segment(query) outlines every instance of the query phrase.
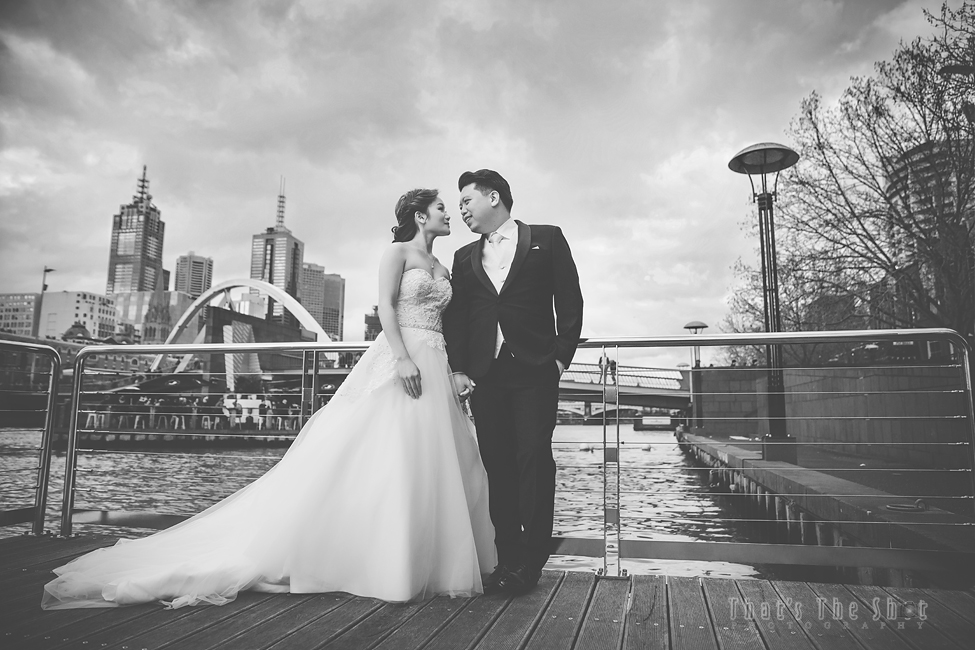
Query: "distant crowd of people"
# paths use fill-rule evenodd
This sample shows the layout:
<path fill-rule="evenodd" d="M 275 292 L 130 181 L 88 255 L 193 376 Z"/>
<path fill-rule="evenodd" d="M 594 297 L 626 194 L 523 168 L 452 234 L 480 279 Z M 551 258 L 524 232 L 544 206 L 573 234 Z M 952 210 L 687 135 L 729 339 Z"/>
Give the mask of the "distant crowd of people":
<path fill-rule="evenodd" d="M 259 394 L 228 393 L 191 396 L 162 394 L 114 394 L 95 404 L 87 404 L 83 410 L 85 429 L 103 428 L 107 429 L 150 430 L 238 430 L 242 429 L 291 431 L 299 428 L 300 410 L 297 397 L 284 397 Z"/>

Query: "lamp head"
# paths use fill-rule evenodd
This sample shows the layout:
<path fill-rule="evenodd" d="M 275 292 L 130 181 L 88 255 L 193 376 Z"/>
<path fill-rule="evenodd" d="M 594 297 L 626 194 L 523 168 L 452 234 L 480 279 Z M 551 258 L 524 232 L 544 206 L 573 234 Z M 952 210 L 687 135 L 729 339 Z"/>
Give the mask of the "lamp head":
<path fill-rule="evenodd" d="M 684 326 L 684 329 L 688 330 L 691 334 L 698 334 L 709 326 L 701 321 L 691 321 Z"/>
<path fill-rule="evenodd" d="M 745 148 L 733 157 L 728 165 L 731 170 L 737 173 L 748 174 L 765 174 L 782 171 L 796 164 L 799 159 L 799 154 L 787 146 L 775 143 L 760 143 Z"/>

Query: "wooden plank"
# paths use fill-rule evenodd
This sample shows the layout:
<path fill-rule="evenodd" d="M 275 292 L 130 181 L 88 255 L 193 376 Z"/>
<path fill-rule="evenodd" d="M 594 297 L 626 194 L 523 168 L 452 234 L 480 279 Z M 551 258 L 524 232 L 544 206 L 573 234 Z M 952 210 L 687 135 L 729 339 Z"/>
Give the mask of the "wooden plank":
<path fill-rule="evenodd" d="M 252 607 L 244 608 L 233 617 L 224 619 L 176 642 L 169 636 L 167 628 L 162 626 L 154 626 L 154 635 L 147 635 L 147 639 L 141 647 L 150 649 L 166 647 L 189 648 L 196 650 L 206 650 L 214 647 L 229 639 L 245 637 L 249 632 L 281 613 L 298 606 L 313 596 L 303 595 L 278 594 L 274 595 L 260 594 L 264 599 Z M 131 643 L 124 643 L 131 648 Z"/>
<path fill-rule="evenodd" d="M 298 605 L 284 611 L 247 632 L 243 638 L 230 638 L 212 647 L 217 650 L 239 649 L 243 643 L 248 648 L 266 648 L 287 637 L 336 608 L 339 604 L 335 599 L 336 593 L 310 595 Z M 373 611 L 381 607 L 382 603 L 374 599 L 362 599 L 366 608 L 372 607 Z"/>
<path fill-rule="evenodd" d="M 666 650 L 670 648 L 667 604 L 666 583 L 664 577 L 657 575 L 636 575 L 631 578 L 632 582 L 630 608 L 627 616 L 624 637 L 624 650 Z"/>
<path fill-rule="evenodd" d="M 975 620 L 975 596 L 963 591 L 925 589 L 922 591 L 932 598 L 937 600 L 967 620 Z"/>
<path fill-rule="evenodd" d="M 602 578 L 597 580 L 596 587 L 576 643 L 575 648 L 582 650 L 609 648 L 621 648 L 626 615 L 626 608 L 631 584 L 628 579 Z"/>
<path fill-rule="evenodd" d="M 699 578 L 690 578 L 669 576 L 667 579 L 671 637 L 673 649 L 704 650 L 718 648 L 713 628 L 707 612 L 707 608 Z"/>
<path fill-rule="evenodd" d="M 477 644 L 477 648 L 496 650 L 515 650 L 523 645 L 536 627 L 565 576 L 565 572 L 544 571 L 536 588 L 527 594 L 513 599 L 494 624 Z"/>
<path fill-rule="evenodd" d="M 926 616 L 926 622 L 937 627 L 940 631 L 963 647 L 970 643 L 971 638 L 975 638 L 975 619 L 962 616 L 949 606 L 944 600 L 952 600 L 957 599 L 956 592 L 936 590 L 925 590 L 914 588 L 904 588 L 900 587 L 895 589 L 891 588 L 887 590 L 904 603 L 924 604 L 924 609 L 918 613 Z"/>
<path fill-rule="evenodd" d="M 817 595 L 808 584 L 800 582 L 771 582 L 771 586 L 779 595 L 814 646 L 822 650 L 864 650 L 856 640 L 853 634 L 846 630 L 840 622 L 834 621 L 832 615 L 820 616 Z M 786 618 L 784 622 L 787 630 L 792 631 Z"/>
<path fill-rule="evenodd" d="M 882 588 L 877 586 L 848 585 L 847 589 L 863 602 L 868 611 L 878 610 L 884 613 L 888 625 L 900 636 L 917 647 L 934 650 L 958 650 L 959 646 L 945 635 L 935 626 L 919 619 L 916 603 L 912 603 L 910 608 L 905 607 L 904 600 L 898 598 Z M 964 647 L 970 647 L 969 643 Z"/>
<path fill-rule="evenodd" d="M 166 630 L 171 630 L 174 623 L 182 619 L 197 619 L 186 624 L 192 626 L 201 620 L 195 617 L 207 618 L 209 606 L 186 607 L 174 610 L 164 609 L 160 604 L 155 604 L 139 606 L 149 608 L 142 617 L 108 628 L 93 628 L 84 638 L 87 642 L 86 647 L 119 649 L 125 646 L 131 649 L 130 641 L 138 637 L 140 641 L 139 648 L 159 648 L 167 641 Z M 268 603 L 266 598 L 252 598 L 242 593 L 236 600 L 222 607 L 224 615 L 227 607 L 239 612 Z"/>
<path fill-rule="evenodd" d="M 96 612 L 95 616 L 83 618 L 69 625 L 65 625 L 59 629 L 56 636 L 61 638 L 59 642 L 50 644 L 38 644 L 38 648 L 48 648 L 81 647 L 78 645 L 90 645 L 86 640 L 92 629 L 107 629 L 137 620 L 159 605 L 151 604 L 146 605 L 108 609 L 86 610 Z M 64 612 L 53 612 L 59 614 Z"/>
<path fill-rule="evenodd" d="M 794 617 L 790 603 L 783 600 L 768 580 L 742 580 L 737 582 L 737 586 L 744 599 L 746 610 L 753 618 L 766 647 L 770 650 L 810 650 L 816 647 L 801 629 L 802 623 Z"/>
<path fill-rule="evenodd" d="M 438 632 L 442 629 L 469 604 L 470 599 L 465 599 L 442 597 L 437 597 L 429 601 L 416 614 L 377 645 L 375 650 L 408 650 L 421 647 Z"/>
<path fill-rule="evenodd" d="M 290 635 L 279 640 L 269 647 L 275 650 L 308 650 L 321 647 L 330 641 L 356 625 L 381 607 L 381 602 L 376 600 L 334 593 L 328 597 L 336 597 L 341 596 L 347 600 L 323 615 L 310 622 Z"/>
<path fill-rule="evenodd" d="M 243 592 L 233 601 L 222 606 L 204 605 L 185 608 L 188 612 L 186 616 L 173 617 L 167 622 L 149 629 L 138 630 L 123 640 L 119 641 L 116 647 L 140 648 L 180 647 L 184 640 L 204 629 L 237 616 L 242 612 L 272 598 L 273 595 Z M 162 607 L 156 603 L 155 607 Z"/>
<path fill-rule="evenodd" d="M 837 628 L 850 632 L 864 648 L 882 650 L 907 650 L 912 647 L 895 633 L 885 620 L 874 620 L 870 612 L 860 605 L 856 605 L 856 619 L 851 618 L 850 609 L 856 599 L 852 593 L 840 585 L 821 583 L 809 583 L 809 587 L 817 595 L 816 609 L 810 613 L 810 618 L 814 617 L 821 620 L 824 627 Z"/>
<path fill-rule="evenodd" d="M 95 549 L 113 545 L 115 543 L 113 538 L 80 538 L 67 540 L 54 540 L 53 543 L 40 545 L 35 548 L 17 554 L 10 558 L 4 558 L 0 566 L 0 571 L 27 568 L 55 560 L 63 560 L 54 566 L 67 563 L 71 559 Z"/>
<path fill-rule="evenodd" d="M 366 650 L 375 646 L 415 615 L 428 603 L 426 601 L 416 603 L 387 603 L 368 617 L 361 620 L 352 627 L 348 631 L 329 642 L 324 647 L 330 650 Z"/>
<path fill-rule="evenodd" d="M 28 548 L 36 545 L 39 541 L 52 538 L 45 536 L 38 536 L 21 534 L 16 536 L 4 538 L 0 539 L 0 557 L 6 557 L 18 550 L 24 548 Z"/>
<path fill-rule="evenodd" d="M 106 610 L 83 609 L 54 612 L 42 611 L 36 602 L 36 609 L 29 610 L 29 615 L 24 617 L 19 621 L 15 618 L 0 624 L 0 647 L 12 647 L 6 643 L 10 639 L 13 647 L 29 647 L 37 644 L 37 639 L 45 636 L 52 637 L 60 628 L 104 614 Z"/>
<path fill-rule="evenodd" d="M 763 647 L 763 643 L 754 619 L 746 614 L 747 610 L 734 580 L 724 579 L 702 579 L 702 585 L 706 600 L 709 605 L 710 616 L 719 645 L 723 650 L 749 650 Z"/>
<path fill-rule="evenodd" d="M 470 600 L 442 629 L 435 633 L 428 645 L 424 646 L 424 650 L 454 650 L 471 647 L 474 643 L 480 639 L 510 603 L 510 599 L 494 597 L 477 597 Z"/>
<path fill-rule="evenodd" d="M 30 647 L 43 648 L 51 648 L 80 643 L 86 640 L 88 646 L 95 639 L 93 647 L 104 647 L 100 643 L 110 644 L 112 639 L 120 634 L 125 638 L 131 635 L 131 631 L 141 629 L 160 619 L 161 608 L 152 604 L 132 607 L 136 616 L 127 608 L 95 609 L 85 609 L 47 612 L 31 626 Z M 61 634 L 61 630 L 70 630 L 70 635 Z M 185 616 L 189 612 L 182 612 L 179 616 Z M 170 618 L 174 612 L 166 612 Z"/>
<path fill-rule="evenodd" d="M 525 646 L 525 650 L 545 650 L 571 648 L 576 640 L 595 588 L 596 574 L 570 571 L 566 575 Z"/>

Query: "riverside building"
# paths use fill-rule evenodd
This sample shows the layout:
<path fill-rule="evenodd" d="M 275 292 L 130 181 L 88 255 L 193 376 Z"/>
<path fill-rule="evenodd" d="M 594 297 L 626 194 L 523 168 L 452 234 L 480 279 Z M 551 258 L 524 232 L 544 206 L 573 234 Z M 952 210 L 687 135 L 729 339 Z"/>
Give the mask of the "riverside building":
<path fill-rule="evenodd" d="M 284 182 L 279 193 L 275 227 L 269 227 L 262 233 L 253 235 L 252 240 L 250 278 L 267 282 L 299 300 L 301 299 L 300 288 L 304 249 L 304 243 L 294 236 L 284 224 L 285 208 Z M 268 299 L 268 318 L 281 324 L 297 326 L 297 321 L 284 306 L 272 299 Z"/>
<path fill-rule="evenodd" d="M 103 339 L 113 336 L 116 332 L 117 320 L 114 298 L 89 292 L 71 291 L 49 292 L 43 295 L 39 322 L 38 337 L 42 339 L 58 339 L 75 324 L 80 323 L 94 338 Z"/>
<path fill-rule="evenodd" d="M 35 318 L 39 311 L 40 293 L 7 293 L 0 295 L 0 330 L 12 334 L 29 337 L 33 335 L 33 326 Z"/>
<path fill-rule="evenodd" d="M 306 262 L 302 266 L 300 293 L 302 304 L 316 321 L 320 324 L 333 342 L 343 340 L 344 301 L 345 295 L 345 279 L 337 274 L 326 274 L 323 267 L 316 264 Z"/>
<path fill-rule="evenodd" d="M 160 210 L 152 203 L 152 196 L 148 193 L 149 183 L 144 165 L 142 177 L 138 181 L 137 191 L 131 203 L 120 206 L 119 213 L 113 216 L 110 254 L 106 294 L 112 294 L 155 290 L 158 283 L 164 281 L 162 258 L 165 229 Z"/>
<path fill-rule="evenodd" d="M 188 294 L 195 299 L 211 288 L 213 275 L 213 262 L 212 258 L 200 256 L 191 251 L 187 254 L 177 258 L 174 290 Z"/>

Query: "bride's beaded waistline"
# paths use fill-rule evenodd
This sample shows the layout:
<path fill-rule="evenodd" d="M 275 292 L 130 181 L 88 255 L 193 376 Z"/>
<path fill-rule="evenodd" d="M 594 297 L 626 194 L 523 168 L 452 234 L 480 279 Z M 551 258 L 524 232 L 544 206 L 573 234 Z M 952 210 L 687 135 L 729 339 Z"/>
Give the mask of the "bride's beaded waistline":
<path fill-rule="evenodd" d="M 409 325 L 399 324 L 400 328 L 403 329 L 418 330 L 420 331 L 431 332 L 442 335 L 442 329 L 429 328 L 416 326 L 417 325 Z"/>

